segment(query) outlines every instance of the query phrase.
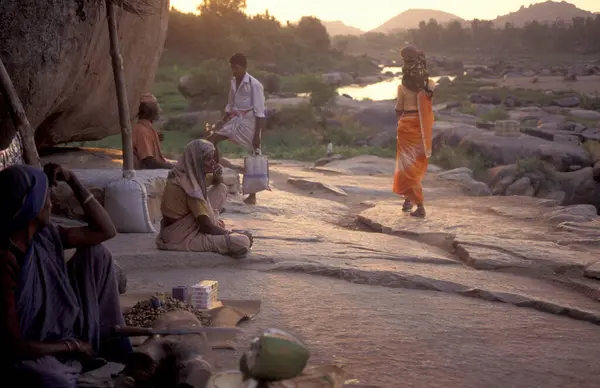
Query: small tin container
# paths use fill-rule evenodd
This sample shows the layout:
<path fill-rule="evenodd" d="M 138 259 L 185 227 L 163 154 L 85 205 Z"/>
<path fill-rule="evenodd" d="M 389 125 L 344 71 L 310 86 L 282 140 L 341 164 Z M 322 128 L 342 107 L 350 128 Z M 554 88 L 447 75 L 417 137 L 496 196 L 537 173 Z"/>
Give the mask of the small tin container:
<path fill-rule="evenodd" d="M 151 300 L 152 307 L 156 309 L 160 307 L 161 305 L 161 303 L 158 297 L 157 296 L 153 296 L 152 295 Z"/>
<path fill-rule="evenodd" d="M 172 296 L 173 298 L 182 302 L 187 303 L 188 301 L 188 287 L 184 286 L 177 286 L 172 288 Z"/>

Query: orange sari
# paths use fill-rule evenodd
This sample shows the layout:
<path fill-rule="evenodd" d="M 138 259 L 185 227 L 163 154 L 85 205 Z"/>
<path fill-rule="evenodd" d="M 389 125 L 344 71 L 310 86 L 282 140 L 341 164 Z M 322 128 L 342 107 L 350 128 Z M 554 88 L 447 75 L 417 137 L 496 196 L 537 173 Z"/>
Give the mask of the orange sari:
<path fill-rule="evenodd" d="M 393 187 L 393 191 L 418 205 L 423 204 L 424 196 L 421 182 L 428 168 L 428 159 L 431 155 L 432 141 L 432 129 L 434 121 L 434 116 L 432 106 L 432 100 L 424 91 L 420 91 L 417 96 L 418 114 L 404 114 L 398 122 L 397 135 L 397 151 Z"/>

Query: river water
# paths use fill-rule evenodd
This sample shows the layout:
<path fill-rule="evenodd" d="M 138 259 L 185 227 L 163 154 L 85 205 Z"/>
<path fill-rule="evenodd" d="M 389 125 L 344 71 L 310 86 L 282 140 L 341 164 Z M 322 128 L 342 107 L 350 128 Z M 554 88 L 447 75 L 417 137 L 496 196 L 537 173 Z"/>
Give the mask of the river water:
<path fill-rule="evenodd" d="M 396 76 L 380 82 L 368 85 L 351 85 L 339 88 L 337 92 L 341 95 L 346 94 L 356 100 L 360 100 L 369 99 L 374 101 L 378 101 L 395 99 L 397 96 L 397 90 L 398 86 L 401 82 L 402 77 L 401 73 L 402 67 L 384 67 L 382 70 L 382 74 L 389 72 L 396 74 Z M 431 77 L 436 83 L 441 77 Z M 451 80 L 455 77 L 449 77 Z"/>

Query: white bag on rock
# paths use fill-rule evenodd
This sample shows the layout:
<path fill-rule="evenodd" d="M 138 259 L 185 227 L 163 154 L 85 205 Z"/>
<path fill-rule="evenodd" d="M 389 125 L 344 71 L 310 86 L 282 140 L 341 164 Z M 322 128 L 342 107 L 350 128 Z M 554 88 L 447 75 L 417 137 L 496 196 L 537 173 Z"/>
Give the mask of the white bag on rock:
<path fill-rule="evenodd" d="M 269 179 L 269 165 L 267 156 L 260 153 L 260 151 L 258 151 L 253 155 L 246 156 L 244 162 L 244 173 L 242 186 L 243 194 L 254 194 L 262 191 L 269 190 L 270 192 Z"/>
<path fill-rule="evenodd" d="M 105 189 L 105 195 L 104 206 L 119 233 L 154 233 L 156 231 L 152 224 L 149 213 L 147 201 L 148 197 L 145 185 L 133 179 L 121 178 L 123 179 L 109 183 Z"/>

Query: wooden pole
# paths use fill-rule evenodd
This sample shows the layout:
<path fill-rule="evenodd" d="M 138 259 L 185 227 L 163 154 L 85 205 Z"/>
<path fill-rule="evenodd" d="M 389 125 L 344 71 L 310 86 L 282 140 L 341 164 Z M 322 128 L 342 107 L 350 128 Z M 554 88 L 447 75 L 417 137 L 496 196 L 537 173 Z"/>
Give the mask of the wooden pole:
<path fill-rule="evenodd" d="M 123 165 L 123 177 L 130 178 L 134 176 L 133 153 L 132 136 L 128 100 L 127 102 L 126 86 L 123 65 L 123 60 L 119 50 L 119 46 L 115 7 L 111 0 L 106 0 L 107 17 L 110 41 L 110 51 L 117 95 L 117 99 L 119 111 L 119 117 L 122 139 Z"/>
<path fill-rule="evenodd" d="M 34 133 L 26 116 L 24 109 L 9 75 L 1 59 L 0 60 L 0 85 L 4 95 L 8 98 L 10 114 L 16 130 L 20 133 L 22 141 L 23 151 L 23 157 L 26 164 L 41 168 L 39 157 L 35 143 Z"/>

